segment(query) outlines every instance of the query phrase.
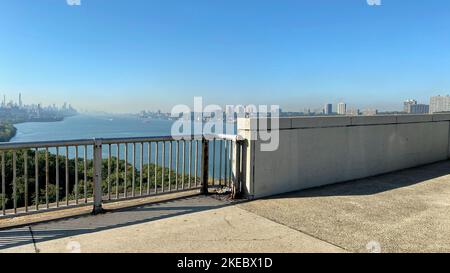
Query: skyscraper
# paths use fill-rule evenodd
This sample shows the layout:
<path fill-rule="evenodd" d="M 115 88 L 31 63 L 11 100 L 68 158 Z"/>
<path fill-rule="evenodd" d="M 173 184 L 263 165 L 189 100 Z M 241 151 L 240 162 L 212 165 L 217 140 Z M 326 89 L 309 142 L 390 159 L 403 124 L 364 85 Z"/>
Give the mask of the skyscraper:
<path fill-rule="evenodd" d="M 323 113 L 326 115 L 331 115 L 332 113 L 332 104 L 327 104 L 324 106 Z"/>
<path fill-rule="evenodd" d="M 22 108 L 22 100 L 21 93 L 19 93 L 19 107 Z"/>
<path fill-rule="evenodd" d="M 442 96 L 438 95 L 440 96 L 434 96 L 430 98 L 430 113 L 443 112 L 449 112 L 450 110 L 450 95 Z"/>
<path fill-rule="evenodd" d="M 337 109 L 337 113 L 340 115 L 345 115 L 346 113 L 346 104 L 342 102 L 340 103 L 338 103 Z"/>
<path fill-rule="evenodd" d="M 411 99 L 404 101 L 404 112 L 409 113 L 411 113 L 411 106 L 413 105 L 417 105 L 417 101 L 412 99 Z"/>
<path fill-rule="evenodd" d="M 408 113 L 415 114 L 428 114 L 429 112 L 429 105 L 423 104 L 415 104 L 410 106 L 410 112 Z"/>

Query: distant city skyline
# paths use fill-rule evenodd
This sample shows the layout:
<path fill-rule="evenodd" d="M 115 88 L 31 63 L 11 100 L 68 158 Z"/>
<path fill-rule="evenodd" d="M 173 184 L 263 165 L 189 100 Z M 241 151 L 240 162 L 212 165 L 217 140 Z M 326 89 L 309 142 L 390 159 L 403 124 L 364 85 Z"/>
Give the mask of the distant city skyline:
<path fill-rule="evenodd" d="M 450 2 L 446 0 L 420 1 L 383 1 L 382 6 L 369 6 L 366 0 L 333 1 L 321 0 L 288 0 L 282 1 L 236 0 L 158 1 L 138 0 L 132 1 L 85 1 L 79 6 L 68 6 L 65 0 L 51 0 L 29 1 L 4 0 L 0 12 L 0 93 L 13 98 L 20 92 L 24 98 L 23 103 L 39 102 L 46 105 L 61 104 L 67 101 L 80 110 L 135 113 L 143 109 L 160 109 L 167 112 L 176 104 L 191 104 L 194 96 L 203 96 L 205 104 L 278 104 L 286 111 L 301 111 L 306 108 L 322 108 L 325 103 L 336 104 L 345 100 L 348 109 L 378 109 L 382 111 L 400 110 L 404 98 L 415 98 L 418 102 L 429 103 L 430 96 L 450 93 L 450 38 L 448 34 Z"/>

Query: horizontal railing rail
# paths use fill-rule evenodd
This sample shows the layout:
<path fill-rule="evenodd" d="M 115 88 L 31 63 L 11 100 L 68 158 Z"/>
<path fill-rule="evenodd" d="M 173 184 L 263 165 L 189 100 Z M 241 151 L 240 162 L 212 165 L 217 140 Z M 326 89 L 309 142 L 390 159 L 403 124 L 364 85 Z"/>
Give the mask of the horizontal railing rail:
<path fill-rule="evenodd" d="M 204 138 L 209 139 L 217 139 L 235 141 L 242 140 L 238 135 L 218 134 L 206 134 L 204 135 L 191 135 L 169 136 L 161 136 L 139 137 L 117 138 L 95 138 L 81 139 L 67 140 L 47 141 L 25 142 L 12 142 L 0 143 L 0 151 L 10 150 L 15 149 L 57 147 L 73 146 L 88 145 L 94 145 L 96 139 L 101 140 L 103 144 L 128 143 L 152 142 L 157 141 L 168 141 L 185 140 L 200 139 L 200 140 Z"/>
<path fill-rule="evenodd" d="M 83 205 L 93 205 L 93 213 L 101 212 L 103 203 L 143 197 L 178 191 L 199 190 L 207 195 L 209 187 L 227 187 L 235 196 L 240 188 L 240 182 L 242 141 L 235 135 L 210 135 L 160 136 L 121 138 L 102 138 L 56 141 L 0 143 L 1 187 L 1 217 L 73 207 Z"/>

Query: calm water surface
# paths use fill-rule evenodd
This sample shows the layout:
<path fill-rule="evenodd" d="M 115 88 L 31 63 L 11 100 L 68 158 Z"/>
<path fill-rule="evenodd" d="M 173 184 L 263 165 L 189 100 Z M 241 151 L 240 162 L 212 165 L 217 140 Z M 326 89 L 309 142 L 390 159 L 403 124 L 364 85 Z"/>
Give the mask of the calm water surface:
<path fill-rule="evenodd" d="M 59 140 L 82 139 L 88 138 L 129 137 L 154 136 L 170 135 L 172 125 L 173 121 L 161 120 L 151 120 L 145 121 L 133 116 L 119 115 L 107 116 L 85 115 L 79 115 L 67 118 L 59 122 L 30 122 L 15 125 L 17 129 L 17 134 L 10 142 L 46 141 L 49 140 Z"/>
<path fill-rule="evenodd" d="M 167 136 L 171 134 L 171 127 L 174 121 L 162 120 L 143 120 L 137 117 L 129 115 L 89 115 L 82 114 L 67 118 L 59 122 L 30 122 L 15 125 L 17 129 L 17 134 L 10 142 L 22 142 L 81 139 L 98 138 L 123 137 Z M 219 177 L 221 168 L 224 172 L 225 153 L 224 146 L 221 154 L 219 143 L 217 143 L 215 154 L 215 177 Z M 143 155 L 144 163 L 150 162 L 155 163 L 155 143 L 153 143 L 152 148 L 150 152 L 151 156 L 150 161 L 148 157 L 148 146 L 144 144 Z M 201 148 L 193 145 L 192 152 L 187 144 L 186 165 L 188 158 L 188 154 L 191 153 L 193 159 L 198 148 L 198 160 L 201 158 Z M 136 144 L 136 167 L 139 169 L 141 147 Z M 168 159 L 169 155 L 168 146 L 166 142 L 165 159 L 165 166 L 169 165 Z M 69 158 L 75 158 L 75 151 L 74 147 L 70 147 L 69 152 Z M 128 161 L 132 159 L 132 148 L 130 143 L 128 151 Z M 93 154 L 92 148 L 88 146 L 88 158 L 92 158 Z M 119 151 L 121 159 L 124 159 L 124 149 L 123 145 Z M 173 156 L 172 168 L 175 168 L 175 147 L 173 147 Z M 113 156 L 116 155 L 117 147 L 113 144 L 111 151 Z M 103 157 L 107 159 L 108 151 L 104 146 L 103 153 Z M 158 164 L 162 163 L 162 154 L 158 153 Z M 65 148 L 60 148 L 59 154 L 65 155 Z M 200 165 L 198 161 L 197 168 L 198 174 L 200 171 Z M 55 153 L 57 149 L 50 149 L 50 153 Z M 194 173 L 195 168 L 192 162 L 192 173 Z M 182 162 L 180 149 L 179 161 Z M 214 164 L 210 160 L 210 168 Z M 161 151 L 161 142 L 159 145 L 159 151 Z M 80 147 L 80 154 L 84 148 Z M 220 155 L 224 157 L 220 161 Z M 212 146 L 209 151 L 212 152 Z"/>

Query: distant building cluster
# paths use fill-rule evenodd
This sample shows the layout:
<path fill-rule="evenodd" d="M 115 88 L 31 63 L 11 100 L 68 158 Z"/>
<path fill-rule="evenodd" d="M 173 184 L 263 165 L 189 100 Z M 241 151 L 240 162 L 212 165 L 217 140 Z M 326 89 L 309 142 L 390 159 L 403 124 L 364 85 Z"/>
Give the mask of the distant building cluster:
<path fill-rule="evenodd" d="M 49 106 L 43 106 L 40 104 L 32 104 L 28 105 L 24 104 L 22 98 L 22 96 L 19 92 L 18 101 L 12 101 L 14 100 L 7 101 L 6 95 L 4 95 L 0 106 L 0 117 L 4 120 L 15 122 L 50 120 L 60 119 L 69 116 L 77 114 L 77 112 L 70 104 L 64 103 L 60 108 L 54 104 Z"/>
<path fill-rule="evenodd" d="M 406 113 L 411 114 L 427 114 L 430 112 L 430 108 L 429 105 L 424 104 L 420 104 L 416 101 L 418 100 L 410 99 L 405 101 L 404 102 L 404 107 L 403 111 Z"/>
<path fill-rule="evenodd" d="M 378 114 L 378 110 L 376 109 L 365 109 L 361 111 L 360 109 L 354 108 L 348 108 L 346 103 L 345 102 L 341 102 L 337 104 L 337 110 L 335 113 L 333 110 L 333 105 L 329 103 L 325 104 L 324 109 L 323 107 L 322 114 L 325 115 L 346 115 L 350 116 L 367 115 L 374 115 Z"/>
<path fill-rule="evenodd" d="M 383 114 L 423 114 L 445 112 L 450 112 L 450 95 L 442 96 L 432 96 L 430 99 L 430 104 L 419 103 L 416 99 L 408 99 L 403 102 L 403 107 L 402 111 L 387 112 L 383 112 Z M 337 104 L 337 111 L 333 113 L 333 108 L 332 104 L 327 103 L 319 114 L 326 115 L 364 115 L 368 116 L 381 114 L 377 109 L 367 109 L 361 110 L 352 108 L 348 108 L 346 103 L 341 102 Z"/>
<path fill-rule="evenodd" d="M 445 112 L 450 112 L 450 95 L 444 96 L 432 96 L 430 99 L 430 104 L 419 103 L 416 99 L 408 99 L 403 102 L 403 109 L 397 111 L 381 112 L 375 108 L 370 108 L 360 109 L 352 107 L 348 107 L 347 103 L 343 102 L 337 103 L 335 110 L 332 103 L 327 103 L 321 108 L 317 108 L 313 109 L 309 108 L 305 108 L 303 112 L 283 112 L 280 108 L 279 115 L 282 117 L 309 116 L 340 115 L 353 116 L 357 116 L 361 115 L 366 116 L 371 116 L 383 114 L 423 114 Z M 251 105 L 238 105 L 236 106 L 229 106 L 225 107 L 224 111 L 219 111 L 212 113 L 207 119 L 214 117 L 218 120 L 234 121 L 238 117 L 254 117 L 258 115 L 258 111 Z M 169 113 L 163 113 L 160 111 L 155 112 L 147 111 L 142 111 L 139 117 L 146 118 L 173 119 Z M 194 120 L 196 119 L 196 113 L 191 113 Z"/>
<path fill-rule="evenodd" d="M 404 102 L 404 107 L 403 112 L 410 114 L 424 114 L 431 113 L 429 114 L 444 112 L 450 112 L 450 95 L 443 96 L 439 95 L 437 96 L 432 96 L 430 99 L 430 104 L 423 104 L 419 103 L 414 99 L 409 99 Z"/>

